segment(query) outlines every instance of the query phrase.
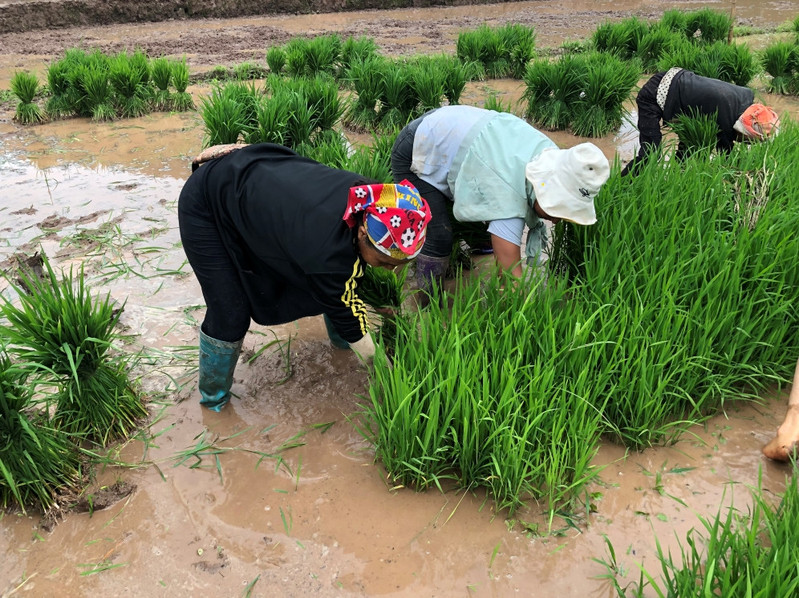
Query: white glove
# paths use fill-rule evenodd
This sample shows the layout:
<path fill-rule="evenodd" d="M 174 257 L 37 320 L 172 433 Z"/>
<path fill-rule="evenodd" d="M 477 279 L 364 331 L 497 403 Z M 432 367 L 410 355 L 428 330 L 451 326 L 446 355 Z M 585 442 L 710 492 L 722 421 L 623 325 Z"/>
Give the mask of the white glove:
<path fill-rule="evenodd" d="M 349 344 L 351 349 L 363 360 L 370 363 L 375 354 L 375 344 L 370 334 L 366 334 L 363 338 L 356 342 Z"/>

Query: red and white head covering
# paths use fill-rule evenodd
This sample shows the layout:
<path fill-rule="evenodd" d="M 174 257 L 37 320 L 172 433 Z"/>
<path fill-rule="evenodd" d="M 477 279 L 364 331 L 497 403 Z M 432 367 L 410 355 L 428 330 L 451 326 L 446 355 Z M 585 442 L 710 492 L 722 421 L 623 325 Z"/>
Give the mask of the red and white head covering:
<path fill-rule="evenodd" d="M 350 188 L 347 206 L 343 219 L 351 228 L 356 225 L 356 214 L 364 211 L 364 219 L 367 235 L 374 246 L 381 252 L 395 259 L 402 260 L 409 260 L 417 256 L 421 250 L 425 241 L 427 225 L 431 217 L 429 206 L 410 182 L 405 180 L 398 184 L 383 184 L 363 185 Z"/>
<path fill-rule="evenodd" d="M 746 131 L 745 136 L 756 139 L 763 139 L 774 136 L 779 132 L 779 116 L 774 110 L 760 103 L 754 103 L 746 109 L 740 117 L 740 121 Z"/>

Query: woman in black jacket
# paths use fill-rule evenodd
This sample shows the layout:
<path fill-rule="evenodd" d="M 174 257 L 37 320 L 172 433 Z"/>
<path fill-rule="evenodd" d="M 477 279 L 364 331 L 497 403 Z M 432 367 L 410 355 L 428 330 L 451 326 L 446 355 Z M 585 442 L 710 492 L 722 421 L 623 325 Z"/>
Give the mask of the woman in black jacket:
<path fill-rule="evenodd" d="M 366 307 L 355 291 L 367 265 L 392 268 L 406 263 L 421 251 L 430 217 L 428 206 L 412 186 L 371 184 L 358 174 L 329 167 L 299 155 L 288 148 L 273 143 L 244 146 L 229 146 L 220 151 L 213 148 L 195 161 L 195 170 L 183 187 L 179 201 L 179 224 L 184 250 L 200 284 L 207 308 L 200 332 L 199 385 L 203 405 L 218 412 L 229 400 L 233 374 L 243 340 L 252 319 L 262 325 L 277 325 L 308 316 L 326 314 L 339 336 L 365 360 L 374 356 L 374 345 L 369 333 Z"/>
<path fill-rule="evenodd" d="M 763 140 L 778 133 L 779 119 L 774 110 L 754 101 L 754 92 L 749 88 L 702 76 L 676 66 L 668 71 L 655 74 L 644 85 L 637 96 L 638 124 L 640 147 L 637 156 L 622 169 L 622 176 L 635 171 L 638 165 L 649 153 L 658 149 L 662 140 L 661 123 L 668 123 L 681 114 L 714 115 L 719 128 L 717 139 L 717 150 L 730 151 L 736 139 Z M 677 153 L 678 158 L 684 150 L 681 143 Z"/>

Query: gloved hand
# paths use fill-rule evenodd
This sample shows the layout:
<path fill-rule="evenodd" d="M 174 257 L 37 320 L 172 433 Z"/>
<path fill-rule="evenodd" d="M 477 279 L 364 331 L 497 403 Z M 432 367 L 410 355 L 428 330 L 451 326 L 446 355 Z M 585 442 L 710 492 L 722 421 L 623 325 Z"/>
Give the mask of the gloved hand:
<path fill-rule="evenodd" d="M 375 354 L 375 345 L 371 335 L 367 334 L 363 338 L 356 342 L 349 344 L 350 348 L 363 360 L 368 364 L 371 364 Z"/>

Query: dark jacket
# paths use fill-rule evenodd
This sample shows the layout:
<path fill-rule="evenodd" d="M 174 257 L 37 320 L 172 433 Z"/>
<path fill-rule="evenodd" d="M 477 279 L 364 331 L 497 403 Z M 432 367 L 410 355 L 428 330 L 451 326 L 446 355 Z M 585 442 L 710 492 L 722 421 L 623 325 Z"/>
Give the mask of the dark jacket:
<path fill-rule="evenodd" d="M 328 314 L 339 334 L 349 342 L 359 341 L 367 332 L 367 317 L 365 305 L 355 290 L 365 270 L 356 248 L 356 228 L 349 228 L 342 218 L 346 208 L 349 188 L 365 182 L 361 175 L 331 168 L 299 155 L 282 146 L 271 144 L 254 144 L 206 164 L 194 174 L 202 177 L 202 186 L 224 245 L 237 268 L 249 300 L 252 320 L 265 325 L 287 323 L 306 316 Z"/>
<path fill-rule="evenodd" d="M 638 154 L 632 162 L 627 165 L 621 174 L 625 174 L 633 165 L 659 146 L 662 140 L 661 123 L 668 123 L 681 114 L 698 113 L 704 115 L 711 115 L 715 113 L 719 131 L 717 138 L 717 149 L 727 152 L 731 149 L 737 135 L 733 125 L 754 100 L 754 92 L 750 89 L 715 79 L 704 77 L 687 70 L 682 70 L 673 77 L 663 109 L 658 104 L 656 100 L 657 88 L 665 73 L 657 73 L 643 86 L 637 97 L 638 123 L 640 146 Z"/>

